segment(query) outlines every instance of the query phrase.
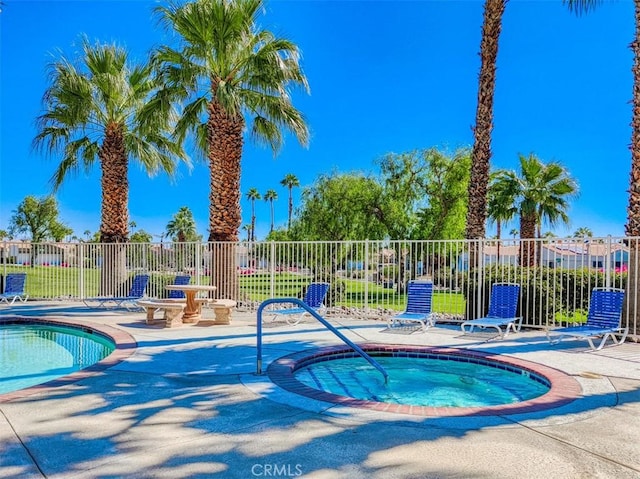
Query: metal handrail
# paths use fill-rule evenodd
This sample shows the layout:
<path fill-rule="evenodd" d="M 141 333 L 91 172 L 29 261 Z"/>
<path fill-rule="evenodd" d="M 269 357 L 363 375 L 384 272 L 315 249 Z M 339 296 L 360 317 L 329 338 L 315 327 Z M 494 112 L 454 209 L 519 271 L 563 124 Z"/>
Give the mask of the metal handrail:
<path fill-rule="evenodd" d="M 384 368 L 361 348 L 346 337 L 341 333 L 315 310 L 309 306 L 299 298 L 273 298 L 265 300 L 261 303 L 257 311 L 257 374 L 262 375 L 262 312 L 267 305 L 278 303 L 292 303 L 299 306 L 310 314 L 346 344 L 367 361 L 383 375 L 385 383 L 386 384 L 388 380 L 388 374 Z"/>

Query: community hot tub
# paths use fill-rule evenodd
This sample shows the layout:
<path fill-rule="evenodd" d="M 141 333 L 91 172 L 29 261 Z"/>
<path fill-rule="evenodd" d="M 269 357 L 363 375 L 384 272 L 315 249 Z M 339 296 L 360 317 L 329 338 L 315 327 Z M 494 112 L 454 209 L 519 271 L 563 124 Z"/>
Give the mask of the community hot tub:
<path fill-rule="evenodd" d="M 333 347 L 291 354 L 273 362 L 267 370 L 272 382 L 292 392 L 319 400 L 346 406 L 425 416 L 504 415 L 538 411 L 567 404 L 579 396 L 581 388 L 573 378 L 557 370 L 535 363 L 511 357 L 466 350 L 389 345 L 361 345 L 362 349 L 382 365 L 390 376 L 387 384 L 382 375 L 348 347 Z"/>

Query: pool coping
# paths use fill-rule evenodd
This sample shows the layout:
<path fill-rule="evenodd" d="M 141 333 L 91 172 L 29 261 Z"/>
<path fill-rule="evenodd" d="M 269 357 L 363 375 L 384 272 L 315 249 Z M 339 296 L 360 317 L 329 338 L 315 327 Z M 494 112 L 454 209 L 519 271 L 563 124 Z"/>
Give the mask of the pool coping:
<path fill-rule="evenodd" d="M 266 371 L 271 381 L 278 386 L 295 394 L 336 405 L 384 412 L 426 417 L 491 416 L 500 416 L 539 412 L 564 406 L 578 399 L 582 394 L 582 387 L 575 378 L 557 369 L 537 363 L 513 357 L 459 348 L 445 348 L 405 345 L 366 343 L 358 345 L 366 352 L 386 353 L 433 354 L 466 357 L 496 362 L 535 373 L 547 379 L 551 386 L 548 392 L 536 398 L 516 403 L 482 407 L 439 407 L 398 404 L 356 399 L 319 390 L 306 385 L 296 379 L 294 375 L 295 370 L 303 364 L 308 364 L 314 360 L 344 353 L 353 353 L 347 346 L 329 346 L 289 354 L 272 362 Z"/>
<path fill-rule="evenodd" d="M 96 332 L 112 341 L 115 345 L 114 351 L 104 359 L 90 366 L 70 374 L 46 382 L 8 393 L 0 394 L 0 403 L 8 402 L 79 381 L 88 377 L 93 376 L 120 363 L 130 357 L 135 351 L 137 347 L 137 341 L 127 332 L 110 326 L 86 321 L 81 323 L 75 321 L 63 319 L 49 319 L 21 316 L 0 317 L 0 325 L 7 324 L 37 324 L 69 327 Z"/>

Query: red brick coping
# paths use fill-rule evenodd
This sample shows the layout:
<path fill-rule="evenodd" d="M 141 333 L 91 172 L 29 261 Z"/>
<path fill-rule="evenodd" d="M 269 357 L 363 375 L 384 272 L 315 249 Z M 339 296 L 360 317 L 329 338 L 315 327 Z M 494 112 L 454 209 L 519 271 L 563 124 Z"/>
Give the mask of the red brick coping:
<path fill-rule="evenodd" d="M 482 407 L 438 407 L 398 404 L 351 398 L 315 389 L 304 384 L 296 379 L 294 375 L 296 370 L 316 362 L 353 357 L 358 355 L 354 351 L 345 346 L 330 347 L 290 354 L 271 363 L 266 372 L 274 383 L 288 391 L 318 400 L 342 406 L 362 408 L 386 412 L 432 417 L 477 416 L 495 416 L 531 413 L 564 406 L 581 396 L 582 390 L 578 382 L 572 377 L 556 369 L 516 358 L 476 351 L 450 348 L 432 348 L 416 346 L 368 344 L 363 344 L 361 348 L 373 356 L 422 357 L 442 355 L 442 359 L 468 360 L 483 363 L 497 363 L 498 368 L 524 370 L 537 376 L 537 380 L 548 383 L 550 390 L 545 394 L 536 398 L 516 403 Z"/>
<path fill-rule="evenodd" d="M 0 394 L 0 403 L 6 402 L 16 399 L 21 398 L 84 379 L 114 366 L 132 355 L 137 347 L 137 343 L 131 335 L 121 330 L 106 325 L 91 323 L 79 323 L 64 319 L 44 319 L 29 317 L 17 317 L 0 317 L 0 325 L 12 324 L 27 325 L 38 325 L 61 326 L 101 335 L 115 344 L 115 349 L 111 354 L 99 362 L 73 373 L 47 382 L 4 394 Z"/>

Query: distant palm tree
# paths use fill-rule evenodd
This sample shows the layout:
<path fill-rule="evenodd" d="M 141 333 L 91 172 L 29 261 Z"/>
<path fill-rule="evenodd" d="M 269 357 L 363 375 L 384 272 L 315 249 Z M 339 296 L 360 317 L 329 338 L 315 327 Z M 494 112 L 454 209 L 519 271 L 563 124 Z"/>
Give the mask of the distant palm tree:
<path fill-rule="evenodd" d="M 289 191 L 288 214 L 288 231 L 291 227 L 292 216 L 293 210 L 293 202 L 292 191 L 293 187 L 297 187 L 300 186 L 299 180 L 295 175 L 291 174 L 286 174 L 284 178 L 280 182 L 281 185 L 287 187 Z"/>
<path fill-rule="evenodd" d="M 270 189 L 263 195 L 264 200 L 269 202 L 270 204 L 270 210 L 271 220 L 270 229 L 270 233 L 274 231 L 274 207 L 273 203 L 278 197 L 276 190 Z"/>
<path fill-rule="evenodd" d="M 520 217 L 520 238 L 525 239 L 540 237 L 540 229 L 542 222 L 546 220 L 553 227 L 558 221 L 568 223 L 568 199 L 576 195 L 578 190 L 577 184 L 564 167 L 555 161 L 544 165 L 535 155 L 531 154 L 528 158 L 520 154 L 521 175 L 511 170 L 500 170 L 496 172 L 494 183 L 495 187 L 508 192 L 514 193 L 514 202 L 517 206 Z M 535 265 L 535 256 L 532 249 L 525 242 L 521 246 L 521 265 L 531 266 Z"/>
<path fill-rule="evenodd" d="M 283 129 L 293 133 L 302 144 L 307 144 L 309 132 L 302 114 L 293 105 L 290 93 L 290 87 L 301 87 L 308 91 L 307 81 L 299 62 L 299 48 L 292 42 L 260 28 L 255 20 L 264 9 L 263 0 L 195 0 L 156 7 L 156 12 L 164 25 L 178 35 L 181 42 L 180 48 L 161 47 L 154 56 L 161 77 L 167 87 L 167 96 L 183 105 L 183 115 L 176 128 L 177 137 L 184 140 L 189 132 L 194 132 L 196 144 L 209 160 L 210 178 L 209 241 L 228 243 L 212 245 L 211 284 L 218 287 L 217 292 L 221 297 L 235 298 L 238 293 L 238 281 L 235 264 L 236 254 L 233 242 L 237 241 L 242 218 L 240 206 L 240 170 L 243 147 L 243 136 L 248 118 L 253 121 L 249 129 L 252 138 L 269 146 L 277 154 L 284 141 Z M 164 104 L 165 97 L 159 97 L 157 102 Z"/>
<path fill-rule="evenodd" d="M 174 119 L 173 110 L 149 101 L 159 85 L 154 79 L 149 65 L 130 66 L 127 51 L 114 45 L 98 44 L 91 46 L 85 36 L 82 40 L 83 57 L 81 63 L 62 58 L 51 65 L 50 83 L 43 98 L 44 113 L 37 120 L 37 133 L 33 145 L 62 160 L 51 180 L 55 191 L 59 188 L 65 179 L 83 170 L 88 172 L 97 162 L 101 169 L 101 187 L 102 191 L 100 241 L 104 243 L 124 243 L 128 241 L 128 165 L 130 160 L 137 160 L 151 176 L 162 170 L 172 175 L 176 167 L 176 160 L 186 158 L 180 146 L 171 140 L 168 133 Z M 101 281 L 101 294 L 114 294 L 128 288 L 124 248 L 106 248 Z"/>
<path fill-rule="evenodd" d="M 179 209 L 179 210 L 167 224 L 166 229 L 167 236 L 172 238 L 173 241 L 182 243 L 195 240 L 197 235 L 195 221 L 191 211 L 188 207 L 184 206 Z"/>
<path fill-rule="evenodd" d="M 509 233 L 515 240 L 519 233 L 518 229 L 514 228 L 512 229 L 511 229 Z"/>
<path fill-rule="evenodd" d="M 250 241 L 255 241 L 255 201 L 261 199 L 261 195 L 256 188 L 252 188 L 247 192 L 246 196 L 251 202 L 251 236 Z"/>
<path fill-rule="evenodd" d="M 593 237 L 593 234 L 589 227 L 580 227 L 574 232 L 573 236 L 577 238 Z"/>
<path fill-rule="evenodd" d="M 242 226 L 242 228 L 246 233 L 246 240 L 248 243 L 251 239 L 251 226 L 250 224 L 246 224 Z"/>
<path fill-rule="evenodd" d="M 496 236 L 499 241 L 501 238 L 501 231 L 502 223 L 512 220 L 517 214 L 518 210 L 514 203 L 517 192 L 510 189 L 514 186 L 509 183 L 504 183 L 496 182 L 497 175 L 495 173 L 491 176 L 492 182 L 489 187 L 488 193 L 487 212 L 488 219 L 496 222 Z M 500 252 L 501 242 L 497 241 L 497 260 L 500 261 Z"/>

